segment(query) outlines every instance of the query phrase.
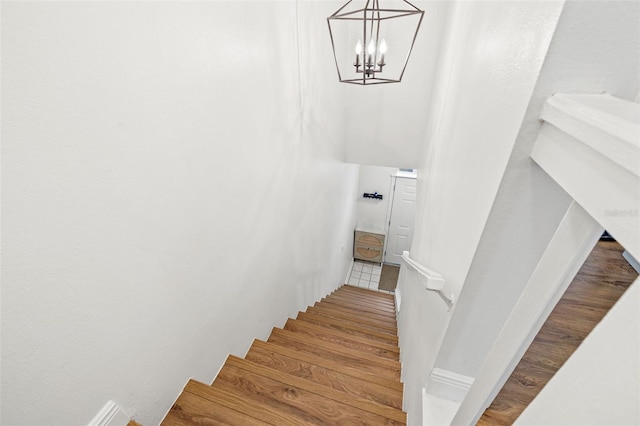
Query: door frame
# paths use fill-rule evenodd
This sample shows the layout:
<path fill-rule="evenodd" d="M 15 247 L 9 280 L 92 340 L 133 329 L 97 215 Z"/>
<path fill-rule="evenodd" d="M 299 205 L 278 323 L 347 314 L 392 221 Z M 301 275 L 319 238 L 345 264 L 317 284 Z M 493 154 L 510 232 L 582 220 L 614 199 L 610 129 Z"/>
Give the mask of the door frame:
<path fill-rule="evenodd" d="M 394 174 L 390 175 L 390 182 L 389 193 L 391 194 L 387 208 L 387 214 L 385 220 L 385 228 L 386 236 L 384 245 L 384 249 L 382 263 L 388 263 L 392 265 L 400 266 L 401 263 L 392 263 L 386 262 L 386 258 L 388 243 L 389 242 L 391 216 L 393 211 L 393 204 L 395 200 L 395 191 L 398 178 L 409 179 L 415 179 L 417 187 L 417 173 L 415 169 L 413 174 L 406 172 L 402 172 L 399 170 Z M 415 230 L 415 219 L 414 221 L 414 232 Z"/>

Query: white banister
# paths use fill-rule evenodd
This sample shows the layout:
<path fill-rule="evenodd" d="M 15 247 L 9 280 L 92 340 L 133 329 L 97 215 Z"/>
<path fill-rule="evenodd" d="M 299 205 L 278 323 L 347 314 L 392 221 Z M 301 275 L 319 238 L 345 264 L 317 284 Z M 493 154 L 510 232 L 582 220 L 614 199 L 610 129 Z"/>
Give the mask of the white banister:
<path fill-rule="evenodd" d="M 406 265 L 410 267 L 420 275 L 426 290 L 436 292 L 447 305 L 448 309 L 450 310 L 454 303 L 454 295 L 447 297 L 442 290 L 445 282 L 444 277 L 436 272 L 429 269 L 412 259 L 411 259 L 409 251 L 403 251 L 402 258 Z"/>

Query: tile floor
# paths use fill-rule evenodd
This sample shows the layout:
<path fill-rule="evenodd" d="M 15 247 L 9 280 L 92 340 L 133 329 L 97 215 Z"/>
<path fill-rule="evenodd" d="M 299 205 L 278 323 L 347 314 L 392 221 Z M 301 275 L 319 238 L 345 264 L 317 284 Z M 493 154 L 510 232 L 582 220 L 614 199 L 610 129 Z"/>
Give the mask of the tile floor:
<path fill-rule="evenodd" d="M 393 294 L 393 292 L 385 290 L 378 290 L 378 286 L 380 278 L 382 266 L 380 264 L 368 262 L 367 261 L 355 260 L 349 276 L 348 284 L 377 291 Z"/>

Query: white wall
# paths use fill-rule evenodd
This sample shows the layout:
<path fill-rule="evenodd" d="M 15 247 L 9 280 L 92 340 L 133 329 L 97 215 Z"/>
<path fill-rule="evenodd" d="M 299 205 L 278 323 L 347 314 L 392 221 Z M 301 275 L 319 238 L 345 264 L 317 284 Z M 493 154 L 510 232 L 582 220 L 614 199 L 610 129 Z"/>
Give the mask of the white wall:
<path fill-rule="evenodd" d="M 360 165 L 357 207 L 357 226 L 359 227 L 380 230 L 386 232 L 388 228 L 388 220 L 387 216 L 392 196 L 392 180 L 391 176 L 397 172 L 397 168 Z M 383 195 L 383 200 L 372 199 L 363 197 L 363 193 L 373 193 L 376 192 Z"/>
<path fill-rule="evenodd" d="M 428 145 L 422 157 L 418 182 L 418 201 L 412 257 L 429 268 L 443 275 L 446 281 L 445 293 L 459 294 L 469 269 L 517 135 L 563 4 L 554 2 L 457 2 L 455 11 L 444 25 L 450 30 L 444 40 L 443 54 L 438 60 L 441 67 L 438 71 L 433 102 L 427 120 L 426 141 Z M 421 345 L 418 339 L 400 339 L 405 381 L 405 403 L 409 423 L 421 422 L 421 393 L 435 360 L 441 340 L 430 341 L 430 345 Z M 446 329 L 451 315 L 435 318 L 442 330 Z M 411 311 L 420 312 L 413 304 L 422 302 L 418 299 L 401 302 Z M 407 324 L 422 320 L 418 315 L 405 318 Z M 446 309 L 436 294 L 428 293 L 435 299 Z M 434 327 L 433 323 L 424 323 L 423 328 Z"/>
<path fill-rule="evenodd" d="M 563 424 L 621 425 L 631 425 L 640 423 L 640 387 L 638 379 L 640 368 L 640 287 L 637 279 L 611 310 L 586 338 L 569 360 L 554 376 L 515 422 L 520 425 Z"/>
<path fill-rule="evenodd" d="M 630 101 L 638 91 L 640 68 L 640 5 L 636 2 L 594 2 L 570 1 L 565 6 L 513 150 L 462 292 L 456 311 L 436 363 L 437 367 L 474 377 L 477 372 L 549 242 L 569 205 L 571 198 L 529 158 L 540 126 L 539 117 L 544 101 L 554 93 L 596 93 L 607 92 Z"/>
<path fill-rule="evenodd" d="M 296 3 L 275 2 L 49 2 L 4 3 L 2 13 L 3 207 L 2 314 L 2 424 L 85 425 L 110 398 L 144 424 L 157 424 L 190 376 L 205 382 L 211 381 L 229 352 L 242 357 L 254 337 L 265 338 L 273 327 L 339 285 L 348 271 L 351 244 L 358 176 L 356 166 L 343 164 L 341 113 L 321 103 L 337 96 L 333 76 L 320 73 L 299 75 L 297 31 L 307 43 L 304 29 L 296 28 Z M 320 102 L 300 106 L 306 94 L 324 92 Z"/>
<path fill-rule="evenodd" d="M 345 127 L 345 143 L 346 161 L 359 164 L 414 168 L 418 168 L 420 161 L 419 153 L 424 143 L 426 119 L 429 113 L 434 81 L 446 18 L 451 2 L 447 1 L 430 1 L 419 0 L 410 2 L 425 12 L 402 83 L 376 85 L 364 87 L 345 83 L 344 113 L 347 120 Z M 334 69 L 335 79 L 337 74 Z"/>

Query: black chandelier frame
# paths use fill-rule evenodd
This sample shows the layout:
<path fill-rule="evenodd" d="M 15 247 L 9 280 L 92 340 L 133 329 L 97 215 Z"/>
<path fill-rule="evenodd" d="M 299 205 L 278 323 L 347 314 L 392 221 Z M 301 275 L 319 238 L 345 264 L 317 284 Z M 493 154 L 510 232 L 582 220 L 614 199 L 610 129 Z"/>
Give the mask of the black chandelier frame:
<path fill-rule="evenodd" d="M 407 66 L 425 12 L 406 0 L 401 0 L 407 8 L 388 8 L 380 7 L 381 0 L 366 0 L 364 8 L 343 12 L 354 0 L 349 0 L 339 9 L 327 18 L 335 64 L 340 82 L 362 85 L 397 83 L 401 81 Z M 353 65 L 356 69 L 356 73 L 363 75 L 359 78 L 343 78 L 340 69 L 336 53 L 333 30 L 331 25 L 332 21 L 346 20 L 351 21 L 362 21 L 362 28 L 364 44 L 364 48 L 367 49 L 367 40 L 379 40 L 381 22 L 386 20 L 400 18 L 414 15 L 420 15 L 418 23 L 414 33 L 398 79 L 379 77 L 385 64 L 384 59 L 379 62 L 374 58 L 373 62 L 363 60 L 360 64 L 358 55 L 356 61 Z"/>

